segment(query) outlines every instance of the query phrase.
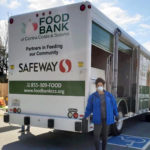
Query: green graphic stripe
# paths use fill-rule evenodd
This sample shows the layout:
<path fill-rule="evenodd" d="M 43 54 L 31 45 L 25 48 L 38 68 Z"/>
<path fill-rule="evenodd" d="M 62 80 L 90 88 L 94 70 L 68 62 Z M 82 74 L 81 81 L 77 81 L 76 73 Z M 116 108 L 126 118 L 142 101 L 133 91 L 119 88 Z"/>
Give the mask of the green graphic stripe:
<path fill-rule="evenodd" d="M 9 93 L 12 94 L 24 94 L 41 95 L 56 95 L 73 96 L 85 96 L 85 81 L 9 81 Z"/>
<path fill-rule="evenodd" d="M 148 86 L 139 86 L 139 93 L 142 94 L 150 94 L 150 87 Z"/>

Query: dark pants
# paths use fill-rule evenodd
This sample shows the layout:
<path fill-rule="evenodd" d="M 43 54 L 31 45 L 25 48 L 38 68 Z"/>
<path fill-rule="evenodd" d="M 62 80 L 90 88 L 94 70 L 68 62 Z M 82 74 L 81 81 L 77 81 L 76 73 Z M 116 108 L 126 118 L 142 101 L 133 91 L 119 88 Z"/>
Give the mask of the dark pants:
<path fill-rule="evenodd" d="M 102 132 L 102 150 L 106 150 L 107 143 L 107 139 L 109 127 L 106 123 L 106 121 L 102 121 L 102 124 L 96 125 L 98 124 L 94 124 L 94 142 L 96 150 L 100 150 L 100 136 Z"/>

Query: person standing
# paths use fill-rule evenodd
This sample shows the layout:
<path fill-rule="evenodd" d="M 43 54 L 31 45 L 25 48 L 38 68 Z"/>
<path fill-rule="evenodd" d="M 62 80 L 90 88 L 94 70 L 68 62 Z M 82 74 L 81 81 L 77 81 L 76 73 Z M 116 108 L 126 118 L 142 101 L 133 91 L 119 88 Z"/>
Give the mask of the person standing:
<path fill-rule="evenodd" d="M 89 96 L 88 102 L 86 108 L 85 114 L 83 119 L 86 119 L 92 112 L 93 114 L 93 120 L 92 120 L 94 124 L 94 142 L 96 150 L 100 150 L 100 134 L 102 134 L 102 150 L 106 150 L 107 143 L 107 139 L 109 127 L 109 125 L 113 124 L 115 122 L 114 120 L 114 116 L 117 122 L 119 118 L 118 115 L 118 113 L 116 101 L 113 95 L 104 89 L 105 81 L 101 78 L 97 78 L 95 82 L 96 88 L 96 92 L 95 92 Z"/>

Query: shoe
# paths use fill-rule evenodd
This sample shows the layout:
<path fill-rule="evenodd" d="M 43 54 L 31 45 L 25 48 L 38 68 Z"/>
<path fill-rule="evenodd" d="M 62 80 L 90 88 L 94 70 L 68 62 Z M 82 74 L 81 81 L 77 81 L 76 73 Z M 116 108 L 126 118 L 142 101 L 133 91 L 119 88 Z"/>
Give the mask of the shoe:
<path fill-rule="evenodd" d="M 27 128 L 25 131 L 30 132 L 30 129 Z"/>
<path fill-rule="evenodd" d="M 25 130 L 20 130 L 19 133 L 25 133 Z"/>

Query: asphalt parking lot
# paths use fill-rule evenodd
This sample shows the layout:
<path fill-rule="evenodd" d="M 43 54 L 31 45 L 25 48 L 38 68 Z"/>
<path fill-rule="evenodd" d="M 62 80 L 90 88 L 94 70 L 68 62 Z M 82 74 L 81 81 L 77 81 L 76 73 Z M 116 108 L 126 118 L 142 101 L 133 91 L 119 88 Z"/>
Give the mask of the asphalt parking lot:
<path fill-rule="evenodd" d="M 19 126 L 14 126 L 7 124 L 3 123 L 3 119 L 1 114 L 0 119 L 0 149 L 3 150 L 94 150 L 93 139 L 93 135 L 89 133 L 85 134 L 74 133 L 59 131 L 55 131 L 47 129 L 31 127 L 31 133 L 27 134 L 22 134 L 22 136 L 19 132 L 20 128 Z M 109 137 L 107 150 L 134 150 L 138 149 L 145 150 L 150 150 L 150 122 L 148 122 L 140 121 L 138 117 L 125 121 L 125 124 L 123 132 L 120 136 L 116 137 Z M 141 146 L 142 148 L 138 147 Z M 135 147 L 138 146 L 137 148 Z"/>

